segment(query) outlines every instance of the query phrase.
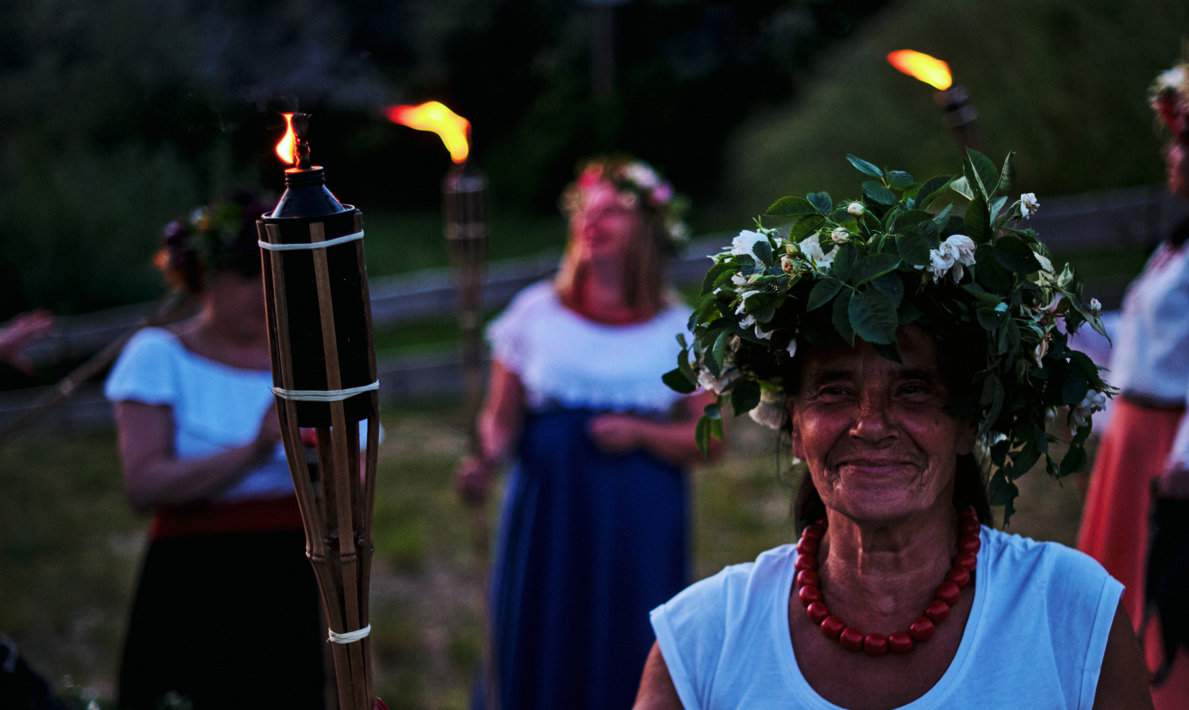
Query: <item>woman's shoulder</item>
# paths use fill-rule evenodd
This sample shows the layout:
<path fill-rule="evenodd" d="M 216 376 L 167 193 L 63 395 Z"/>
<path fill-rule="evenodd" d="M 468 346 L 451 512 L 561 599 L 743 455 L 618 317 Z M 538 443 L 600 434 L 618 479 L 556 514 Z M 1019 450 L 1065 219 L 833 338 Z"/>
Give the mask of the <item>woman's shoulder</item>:
<path fill-rule="evenodd" d="M 662 606 L 668 614 L 678 616 L 680 620 L 698 623 L 713 620 L 727 621 L 734 617 L 745 616 L 753 610 L 760 598 L 771 593 L 791 567 L 795 553 L 794 546 L 787 544 L 762 552 L 754 561 L 727 566 L 717 573 L 692 584 Z"/>
<path fill-rule="evenodd" d="M 166 328 L 154 326 L 149 326 L 141 329 L 132 335 L 123 349 L 124 353 L 141 351 L 154 352 L 177 352 L 184 351 L 184 347 L 176 333 Z"/>
<path fill-rule="evenodd" d="M 1049 596 L 1049 604 L 1065 604 L 1076 598 L 1080 599 L 1093 606 L 1105 592 L 1121 587 L 1097 560 L 1084 553 L 1057 542 L 1036 540 L 1022 535 L 984 528 L 988 569 L 997 589 L 1014 586 Z"/>
<path fill-rule="evenodd" d="M 518 313 L 558 307 L 560 303 L 555 287 L 551 279 L 542 279 L 522 289 L 514 295 L 506 308 L 504 313 Z"/>
<path fill-rule="evenodd" d="M 178 361 L 185 357 L 185 348 L 175 334 L 165 329 L 156 327 L 146 327 L 134 334 L 123 349 L 105 383 L 105 396 L 112 401 L 134 400 L 150 404 L 171 404 L 177 393 L 175 371 Z"/>

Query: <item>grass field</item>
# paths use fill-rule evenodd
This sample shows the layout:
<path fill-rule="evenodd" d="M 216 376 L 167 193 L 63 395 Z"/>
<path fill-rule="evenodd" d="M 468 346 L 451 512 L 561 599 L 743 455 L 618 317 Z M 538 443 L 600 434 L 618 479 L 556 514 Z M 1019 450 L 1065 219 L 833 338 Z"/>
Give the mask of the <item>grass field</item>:
<path fill-rule="evenodd" d="M 112 433 L 99 432 L 69 436 L 30 436 L 0 448 L 0 631 L 17 641 L 37 669 L 74 696 L 94 698 L 109 708 L 123 627 L 147 521 L 133 514 L 124 501 Z M 374 656 L 379 692 L 392 708 L 461 708 L 466 706 L 471 676 L 479 655 L 485 547 L 475 548 L 484 525 L 455 501 L 450 474 L 466 443 L 457 413 L 439 406 L 412 414 L 390 413 L 384 418 L 388 437 L 381 451 L 376 507 L 376 572 L 372 587 Z M 741 419 L 723 460 L 696 470 L 694 506 L 696 577 L 707 576 L 729 563 L 750 560 L 760 551 L 791 539 L 790 501 L 794 482 L 773 434 Z M 1073 480 L 1060 485 L 1036 473 L 1028 475 L 1012 530 L 1044 539 L 1073 541 L 1082 498 Z"/>

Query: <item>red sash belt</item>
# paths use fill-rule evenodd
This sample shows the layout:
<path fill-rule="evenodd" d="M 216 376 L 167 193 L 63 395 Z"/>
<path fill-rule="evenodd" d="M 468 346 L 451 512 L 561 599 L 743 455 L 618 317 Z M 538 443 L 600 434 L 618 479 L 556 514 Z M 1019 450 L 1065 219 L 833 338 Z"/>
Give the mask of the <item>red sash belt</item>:
<path fill-rule="evenodd" d="M 149 532 L 150 538 L 157 538 L 224 533 L 262 532 L 302 530 L 302 523 L 296 497 L 289 496 L 280 498 L 256 499 L 228 502 L 208 502 L 160 508 L 156 510 Z"/>

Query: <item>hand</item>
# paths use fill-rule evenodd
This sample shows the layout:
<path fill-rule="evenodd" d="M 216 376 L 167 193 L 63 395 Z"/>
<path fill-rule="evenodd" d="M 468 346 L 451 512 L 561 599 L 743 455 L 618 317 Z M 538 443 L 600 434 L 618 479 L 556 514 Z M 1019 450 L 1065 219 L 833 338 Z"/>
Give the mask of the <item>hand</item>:
<path fill-rule="evenodd" d="M 614 454 L 620 454 L 629 452 L 639 448 L 642 442 L 641 427 L 642 421 L 636 417 L 621 415 L 601 415 L 593 419 L 588 427 L 588 431 L 597 447 L 605 453 Z"/>
<path fill-rule="evenodd" d="M 32 364 L 24 350 L 31 343 L 44 337 L 52 330 L 54 323 L 53 316 L 47 311 L 40 310 L 30 312 L 17 316 L 6 326 L 0 329 L 0 360 L 28 374 L 32 373 Z"/>
<path fill-rule="evenodd" d="M 253 443 L 256 451 L 262 457 L 270 456 L 282 438 L 279 420 L 275 404 L 269 405 L 261 418 L 258 431 Z"/>
<path fill-rule="evenodd" d="M 469 456 L 460 461 L 455 474 L 455 483 L 458 494 L 463 502 L 472 506 L 482 505 L 486 501 L 491 485 L 494 465 L 477 457 Z"/>

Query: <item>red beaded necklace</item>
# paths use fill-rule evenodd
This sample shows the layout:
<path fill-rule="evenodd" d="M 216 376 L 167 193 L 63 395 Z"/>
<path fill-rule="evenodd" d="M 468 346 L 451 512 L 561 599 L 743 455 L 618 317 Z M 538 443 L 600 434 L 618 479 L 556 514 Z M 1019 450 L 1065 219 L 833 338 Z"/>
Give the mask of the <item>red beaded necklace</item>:
<path fill-rule="evenodd" d="M 936 624 L 944 620 L 959 597 L 962 589 L 970 584 L 977 561 L 977 554 L 980 547 L 980 521 L 974 508 L 970 507 L 960 513 L 960 537 L 957 554 L 949 571 L 922 615 L 905 630 L 890 634 L 864 633 L 848 625 L 830 612 L 825 603 L 820 587 L 817 553 L 826 528 L 825 519 L 806 526 L 797 545 L 797 557 L 795 562 L 797 595 L 805 608 L 808 618 L 829 638 L 837 641 L 847 650 L 857 652 L 862 651 L 871 656 L 881 656 L 889 653 L 906 653 L 912 650 L 916 642 L 924 642 L 933 635 Z"/>

